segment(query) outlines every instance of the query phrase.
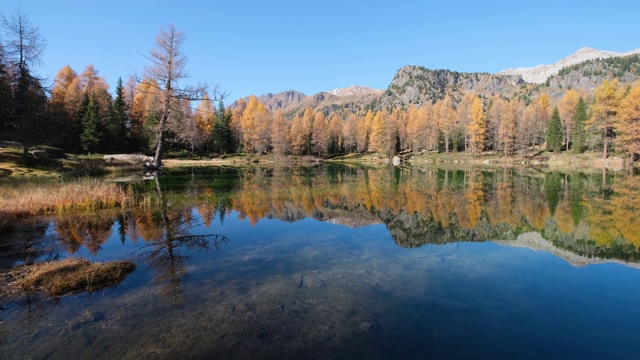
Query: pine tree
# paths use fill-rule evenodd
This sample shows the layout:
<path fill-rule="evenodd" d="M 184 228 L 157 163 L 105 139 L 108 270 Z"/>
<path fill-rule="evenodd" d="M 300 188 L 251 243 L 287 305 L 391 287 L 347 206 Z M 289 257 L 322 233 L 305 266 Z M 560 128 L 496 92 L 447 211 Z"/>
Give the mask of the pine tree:
<path fill-rule="evenodd" d="M 83 131 L 80 138 L 82 147 L 86 152 L 96 152 L 99 146 L 102 135 L 102 132 L 100 128 L 100 120 L 99 116 L 100 112 L 100 106 L 94 93 L 90 99 L 86 110 L 82 118 Z"/>
<path fill-rule="evenodd" d="M 226 111 L 222 100 L 220 99 L 213 126 L 212 135 L 212 142 L 213 150 L 223 154 L 232 153 L 234 150 L 234 143 L 231 128 L 231 120 L 232 114 L 228 111 Z"/>
<path fill-rule="evenodd" d="M 548 151 L 560 152 L 562 148 L 562 142 L 563 136 L 562 125 L 559 113 L 558 107 L 555 107 L 553 111 L 552 117 L 547 131 L 546 142 L 546 147 Z"/>
<path fill-rule="evenodd" d="M 129 121 L 127 114 L 128 106 L 125 100 L 124 88 L 121 77 L 119 79 L 115 91 L 116 98 L 112 104 L 109 114 L 109 121 L 107 126 L 109 150 L 116 152 L 121 152 L 126 150 L 129 143 L 127 133 L 127 124 Z"/>
<path fill-rule="evenodd" d="M 585 134 L 584 123 L 588 120 L 587 107 L 586 103 L 582 97 L 579 98 L 575 113 L 573 117 L 573 122 L 572 126 L 573 130 L 572 135 L 572 149 L 573 153 L 578 154 L 582 152 L 584 148 L 585 138 Z"/>

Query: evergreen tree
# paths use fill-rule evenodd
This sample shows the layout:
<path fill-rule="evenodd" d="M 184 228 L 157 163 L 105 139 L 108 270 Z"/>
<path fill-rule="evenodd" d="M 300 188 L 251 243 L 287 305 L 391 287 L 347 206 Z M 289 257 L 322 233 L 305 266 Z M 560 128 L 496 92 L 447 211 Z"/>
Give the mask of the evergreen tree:
<path fill-rule="evenodd" d="M 82 147 L 86 152 L 96 152 L 99 147 L 102 135 L 102 132 L 100 128 L 100 110 L 99 103 L 94 93 L 91 97 L 88 103 L 86 110 L 83 115 L 82 120 L 83 131 L 80 138 Z"/>
<path fill-rule="evenodd" d="M 122 79 L 119 77 L 115 92 L 116 96 L 109 113 L 109 119 L 107 128 L 109 144 L 108 150 L 115 152 L 121 152 L 126 150 L 129 142 L 128 139 L 127 128 L 127 124 L 129 120 L 127 115 L 128 105 L 125 100 L 124 89 Z"/>
<path fill-rule="evenodd" d="M 547 131 L 546 142 L 546 147 L 548 151 L 560 152 L 562 148 L 563 130 L 558 108 L 554 107 L 553 114 Z"/>
<path fill-rule="evenodd" d="M 233 152 L 233 139 L 231 129 L 231 113 L 225 110 L 222 100 L 220 100 L 216 114 L 212 132 L 212 138 L 213 150 L 221 154 L 225 154 Z"/>
<path fill-rule="evenodd" d="M 573 121 L 572 128 L 573 126 L 572 141 L 572 149 L 573 153 L 578 154 L 582 152 L 584 148 L 585 138 L 585 134 L 584 123 L 588 120 L 587 107 L 586 103 L 582 97 L 580 97 L 576 109 L 575 113 L 573 117 Z"/>
<path fill-rule="evenodd" d="M 0 134 L 10 130 L 11 113 L 13 101 L 13 96 L 11 88 L 11 79 L 4 62 L 4 55 L 2 46 L 0 43 Z"/>

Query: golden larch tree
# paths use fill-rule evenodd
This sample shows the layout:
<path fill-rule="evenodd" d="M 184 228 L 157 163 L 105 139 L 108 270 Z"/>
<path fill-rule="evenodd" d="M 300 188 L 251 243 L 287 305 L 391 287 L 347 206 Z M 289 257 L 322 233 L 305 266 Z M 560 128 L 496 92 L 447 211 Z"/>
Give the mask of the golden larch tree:
<path fill-rule="evenodd" d="M 635 84 L 624 99 L 620 102 L 620 108 L 617 121 L 615 123 L 615 128 L 618 133 L 617 139 L 620 144 L 622 149 L 627 153 L 632 161 L 634 161 L 640 158 L 640 84 Z"/>
<path fill-rule="evenodd" d="M 614 125 L 617 120 L 617 114 L 622 96 L 622 91 L 616 78 L 612 81 L 606 80 L 594 90 L 595 101 L 593 109 L 595 113 L 588 122 L 589 127 L 600 134 L 603 146 L 603 158 L 607 158 L 610 139 L 611 138 Z"/>
<path fill-rule="evenodd" d="M 580 95 L 577 91 L 573 89 L 568 89 L 564 94 L 560 101 L 559 106 L 560 117 L 562 122 L 565 146 L 565 150 L 569 151 L 569 146 L 571 139 L 571 130 L 572 120 L 576 110 Z"/>
<path fill-rule="evenodd" d="M 472 153 L 476 155 L 484 150 L 484 144 L 486 128 L 486 121 L 482 102 L 479 97 L 475 97 L 471 107 L 470 113 L 471 123 L 466 127 L 469 140 L 469 145 Z"/>

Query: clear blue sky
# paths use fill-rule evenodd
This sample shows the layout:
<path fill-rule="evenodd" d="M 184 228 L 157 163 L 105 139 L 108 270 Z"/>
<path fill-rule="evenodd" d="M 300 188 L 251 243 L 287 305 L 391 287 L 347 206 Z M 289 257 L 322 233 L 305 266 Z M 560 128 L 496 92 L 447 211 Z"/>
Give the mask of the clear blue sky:
<path fill-rule="evenodd" d="M 140 1 L 0 0 L 0 12 L 7 16 L 19 8 L 39 27 L 47 42 L 43 65 L 35 73 L 53 80 L 58 70 L 68 64 L 79 73 L 91 63 L 113 87 L 120 75 L 125 82 L 130 74 L 141 73 L 147 61 L 143 55 L 151 48 L 160 27 L 172 23 L 186 35 L 185 52 L 189 59 L 188 69 L 193 80 L 217 84 L 230 93 L 229 101 L 249 95 L 294 89 L 309 94 L 355 84 L 385 89 L 398 69 L 406 64 L 471 72 L 477 71 L 494 72 L 508 68 L 552 63 L 584 46 L 620 52 L 640 48 L 640 1 L 438 1 L 303 1 Z"/>

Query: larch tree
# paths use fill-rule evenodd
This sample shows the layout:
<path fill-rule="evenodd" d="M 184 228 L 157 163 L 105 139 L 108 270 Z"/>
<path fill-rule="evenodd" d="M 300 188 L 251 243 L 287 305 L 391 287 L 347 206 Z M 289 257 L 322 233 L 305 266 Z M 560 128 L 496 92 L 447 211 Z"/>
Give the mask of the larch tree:
<path fill-rule="evenodd" d="M 560 117 L 562 121 L 563 130 L 565 146 L 565 150 L 569 150 L 571 140 L 572 122 L 580 96 L 578 92 L 573 89 L 568 89 L 564 94 L 560 101 L 559 106 Z"/>
<path fill-rule="evenodd" d="M 246 108 L 241 117 L 242 133 L 242 139 L 244 150 L 248 152 L 261 152 L 266 151 L 268 145 L 270 133 L 270 125 L 271 121 L 268 109 L 260 102 L 256 96 L 252 95 L 249 99 Z"/>
<path fill-rule="evenodd" d="M 182 46 L 185 38 L 183 33 L 178 31 L 173 25 L 169 25 L 166 30 L 162 27 L 156 39 L 155 47 L 150 50 L 148 58 L 152 63 L 147 69 L 148 77 L 158 83 L 162 105 L 159 110 L 159 116 L 157 130 L 157 140 L 155 148 L 155 154 L 152 166 L 157 169 L 161 168 L 168 128 L 168 122 L 173 113 L 183 110 L 178 106 L 176 109 L 176 104 L 186 100 L 201 100 L 209 87 L 205 85 L 191 86 L 185 86 L 181 84 L 188 76 L 186 71 L 187 59 L 182 50 Z M 219 94 L 217 86 L 210 93 L 212 100 L 216 101 L 221 97 L 225 94 Z"/>
<path fill-rule="evenodd" d="M 547 131 L 546 142 L 546 147 L 548 151 L 560 152 L 562 148 L 562 141 L 563 137 L 562 124 L 560 117 L 559 111 L 557 105 L 553 111 L 552 117 Z"/>
<path fill-rule="evenodd" d="M 464 150 L 465 152 L 469 151 L 469 148 L 467 132 L 467 127 L 471 122 L 470 113 L 471 115 L 471 107 L 474 101 L 478 97 L 472 93 L 466 93 L 462 98 L 457 108 L 457 114 L 456 121 L 458 129 L 464 141 Z"/>
<path fill-rule="evenodd" d="M 347 153 L 351 153 L 355 149 L 357 148 L 357 126 L 358 120 L 355 114 L 350 114 L 347 118 L 342 127 L 343 143 Z"/>
<path fill-rule="evenodd" d="M 640 84 L 636 84 L 631 89 L 625 98 L 621 102 L 620 107 L 619 116 L 615 124 L 615 128 L 618 133 L 617 139 L 620 144 L 622 149 L 628 154 L 631 161 L 640 160 Z"/>
<path fill-rule="evenodd" d="M 329 136 L 328 154 L 333 155 L 341 153 L 343 144 L 342 129 L 342 121 L 338 115 L 334 114 L 331 118 L 329 122 L 328 132 Z"/>
<path fill-rule="evenodd" d="M 418 153 L 422 145 L 419 140 L 419 137 L 421 130 L 419 115 L 419 110 L 415 105 L 411 105 L 407 110 L 408 116 L 407 131 L 409 135 L 409 146 L 414 153 Z"/>
<path fill-rule="evenodd" d="M 479 97 L 475 97 L 471 107 L 470 114 L 471 121 L 466 127 L 469 138 L 469 143 L 472 153 L 476 155 L 484 150 L 484 144 L 486 128 L 486 120 L 482 103 Z"/>
<path fill-rule="evenodd" d="M 499 96 L 494 96 L 491 100 L 491 102 L 486 114 L 487 124 L 486 123 L 487 134 L 485 140 L 485 148 L 491 148 L 497 150 L 499 142 L 499 128 L 504 116 L 505 112 L 506 102 Z"/>
<path fill-rule="evenodd" d="M 287 154 L 288 146 L 288 132 L 286 120 L 283 113 L 282 109 L 278 109 L 275 114 L 271 126 L 271 143 L 273 154 L 277 157 L 281 157 Z"/>
<path fill-rule="evenodd" d="M 456 118 L 456 114 L 453 108 L 453 103 L 451 97 L 447 94 L 444 99 L 438 102 L 438 112 L 439 128 L 444 138 L 444 143 L 445 151 L 447 154 L 450 150 L 452 138 L 456 130 L 456 126 L 455 122 Z"/>
<path fill-rule="evenodd" d="M 594 90 L 595 101 L 593 109 L 594 113 L 589 122 L 590 128 L 599 133 L 602 141 L 603 151 L 603 158 L 608 158 L 609 145 L 613 132 L 614 123 L 617 121 L 617 113 L 622 95 L 617 78 L 612 81 L 606 80 Z"/>
<path fill-rule="evenodd" d="M 7 36 L 4 51 L 9 63 L 15 68 L 13 99 L 11 112 L 13 120 L 11 124 L 23 146 L 23 158 L 27 158 L 29 148 L 37 142 L 42 140 L 45 132 L 43 128 L 47 125 L 45 122 L 47 97 L 40 80 L 31 74 L 31 67 L 42 63 L 41 58 L 46 44 L 40 33 L 38 28 L 31 23 L 27 16 L 18 10 L 11 18 L 2 17 L 2 26 Z"/>
<path fill-rule="evenodd" d="M 502 147 L 504 157 L 513 155 L 514 151 L 517 132 L 517 100 L 514 99 L 506 103 L 504 107 L 504 113 L 498 128 L 498 139 L 499 143 Z"/>
<path fill-rule="evenodd" d="M 358 152 L 366 152 L 370 150 L 371 134 L 372 126 L 374 118 L 374 114 L 370 109 L 365 115 L 364 119 L 361 119 L 361 121 L 357 122 L 356 130 L 357 148 Z"/>
<path fill-rule="evenodd" d="M 385 132 L 385 118 L 382 111 L 378 111 L 374 116 L 371 126 L 371 130 L 369 150 L 370 151 L 381 153 L 386 153 Z"/>
<path fill-rule="evenodd" d="M 328 122 L 326 118 L 322 112 L 319 111 L 315 113 L 315 118 L 313 122 L 312 133 L 312 151 L 320 157 L 323 157 L 327 154 L 329 142 L 329 126 Z"/>

